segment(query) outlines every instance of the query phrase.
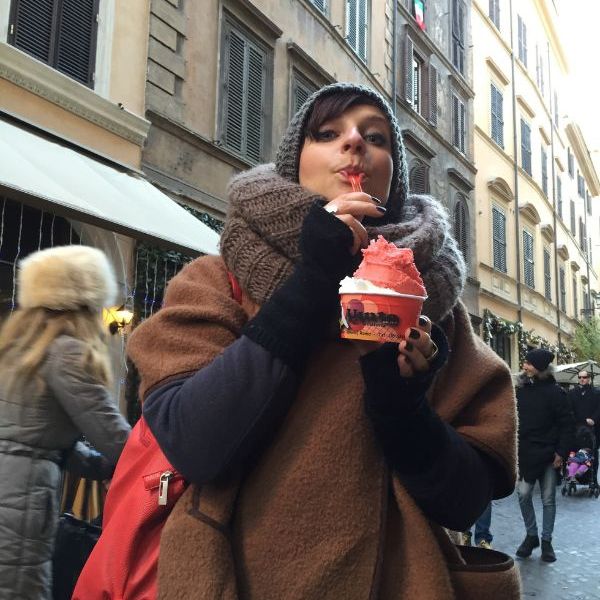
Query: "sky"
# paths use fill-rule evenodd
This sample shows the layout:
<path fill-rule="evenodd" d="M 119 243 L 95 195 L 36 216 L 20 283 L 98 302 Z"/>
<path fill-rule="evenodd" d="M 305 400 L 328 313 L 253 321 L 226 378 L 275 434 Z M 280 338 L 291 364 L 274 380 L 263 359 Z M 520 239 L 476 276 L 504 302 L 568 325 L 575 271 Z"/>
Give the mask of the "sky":
<path fill-rule="evenodd" d="M 569 113 L 569 119 L 579 123 L 586 140 L 587 145 L 596 167 L 597 172 L 600 178 L 600 7 L 600 0 L 556 0 L 559 11 L 559 25 L 561 38 L 567 55 L 571 74 L 575 82 L 571 89 L 571 97 L 567 100 L 568 106 L 560 110 L 561 116 Z"/>

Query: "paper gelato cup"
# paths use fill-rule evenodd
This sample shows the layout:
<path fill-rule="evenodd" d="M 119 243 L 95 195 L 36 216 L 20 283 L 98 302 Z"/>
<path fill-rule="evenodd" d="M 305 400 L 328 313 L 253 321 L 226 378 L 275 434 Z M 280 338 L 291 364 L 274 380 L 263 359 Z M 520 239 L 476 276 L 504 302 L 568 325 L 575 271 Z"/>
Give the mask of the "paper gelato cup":
<path fill-rule="evenodd" d="M 404 333 L 406 329 L 417 325 L 425 297 L 395 293 L 391 294 L 359 293 L 342 293 L 340 297 L 341 313 L 340 321 L 341 337 L 347 339 L 355 339 L 368 341 L 399 342 L 404 339 Z"/>

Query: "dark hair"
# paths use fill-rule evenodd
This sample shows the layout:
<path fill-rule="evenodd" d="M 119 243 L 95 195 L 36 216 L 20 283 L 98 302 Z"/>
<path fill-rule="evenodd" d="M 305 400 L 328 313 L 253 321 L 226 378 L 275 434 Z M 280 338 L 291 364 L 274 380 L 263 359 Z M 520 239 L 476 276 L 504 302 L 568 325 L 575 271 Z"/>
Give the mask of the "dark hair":
<path fill-rule="evenodd" d="M 318 133 L 321 126 L 328 121 L 337 118 L 350 108 L 359 105 L 371 105 L 380 108 L 376 101 L 362 94 L 355 92 L 340 92 L 316 99 L 314 103 L 303 130 L 303 138 L 316 139 Z"/>

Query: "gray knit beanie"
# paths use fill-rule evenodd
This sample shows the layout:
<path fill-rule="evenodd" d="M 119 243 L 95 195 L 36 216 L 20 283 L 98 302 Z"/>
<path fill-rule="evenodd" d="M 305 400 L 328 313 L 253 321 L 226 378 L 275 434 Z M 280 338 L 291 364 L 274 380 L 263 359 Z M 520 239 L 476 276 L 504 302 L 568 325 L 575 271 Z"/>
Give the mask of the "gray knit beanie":
<path fill-rule="evenodd" d="M 331 95 L 342 93 L 357 93 L 365 96 L 375 103 L 389 120 L 392 136 L 392 157 L 394 166 L 387 207 L 385 216 L 377 220 L 377 224 L 391 223 L 399 221 L 401 208 L 404 204 L 408 193 L 408 183 L 407 168 L 400 128 L 398 122 L 386 100 L 376 91 L 368 87 L 352 83 L 335 83 L 322 88 L 310 96 L 294 116 L 280 144 L 275 161 L 276 170 L 279 175 L 291 181 L 298 182 L 299 162 L 300 154 L 304 140 L 303 132 L 316 100 Z"/>

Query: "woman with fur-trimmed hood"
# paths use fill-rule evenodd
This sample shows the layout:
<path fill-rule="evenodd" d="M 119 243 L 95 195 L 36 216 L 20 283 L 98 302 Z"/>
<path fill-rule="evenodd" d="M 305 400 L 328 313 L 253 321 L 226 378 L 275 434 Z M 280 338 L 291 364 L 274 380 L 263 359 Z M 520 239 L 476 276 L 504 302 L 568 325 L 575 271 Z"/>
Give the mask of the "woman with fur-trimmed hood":
<path fill-rule="evenodd" d="M 110 304 L 116 289 L 115 278 L 107 258 L 100 250 L 83 246 L 65 246 L 38 251 L 21 261 L 18 276 L 18 308 L 7 319 L 0 332 L 0 489 L 0 600 L 50 600 L 52 596 L 52 557 L 58 521 L 62 477 L 61 468 L 66 459 L 73 460 L 73 451 L 79 455 L 78 467 L 88 469 L 97 479 L 109 479 L 130 430 L 107 389 L 110 379 L 109 357 L 103 334 L 101 308 Z M 100 457 L 77 440 L 83 435 L 105 458 Z"/>
<path fill-rule="evenodd" d="M 528 557 L 540 544 L 532 496 L 535 481 L 539 481 L 543 507 L 543 526 L 541 538 L 542 559 L 548 563 L 556 560 L 552 542 L 556 508 L 555 497 L 557 470 L 561 468 L 574 440 L 574 420 L 565 392 L 554 379 L 553 353 L 543 347 L 528 351 L 516 383 L 517 404 L 519 424 L 518 437 L 519 478 L 517 488 L 519 503 L 526 529 L 526 537 L 515 553 L 522 558 Z"/>
<path fill-rule="evenodd" d="M 158 579 L 160 600 L 367 600 L 482 598 L 507 600 L 519 597 L 519 581 L 511 558 L 491 550 L 457 550 L 444 527 L 460 530 L 474 522 L 492 498 L 509 495 L 514 487 L 516 445 L 514 392 L 506 365 L 473 332 L 466 309 L 460 300 L 466 267 L 451 233 L 445 209 L 432 197 L 408 195 L 407 168 L 399 125 L 386 101 L 374 90 L 350 83 L 336 83 L 315 92 L 295 115 L 280 145 L 275 164 L 262 165 L 239 175 L 229 185 L 229 208 L 219 257 L 202 257 L 188 265 L 170 282 L 163 309 L 135 330 L 128 349 L 140 372 L 145 418 L 168 459 L 191 484 L 175 506 L 161 534 Z M 378 344 L 339 339 L 339 281 L 353 273 L 369 240 L 380 235 L 400 247 L 411 248 L 429 294 L 421 319 L 410 328 L 401 344 Z M 243 289 L 241 305 L 234 297 L 228 271 Z M 417 446 L 425 453 L 416 469 L 412 456 Z M 362 191 L 351 187 L 354 177 L 362 177 Z M 467 564 L 475 553 L 477 567 Z"/>

